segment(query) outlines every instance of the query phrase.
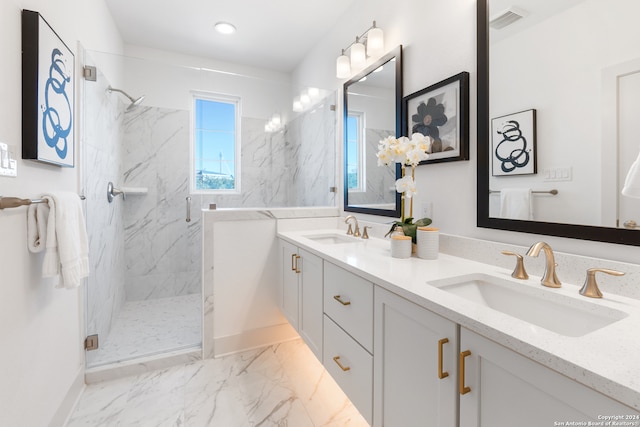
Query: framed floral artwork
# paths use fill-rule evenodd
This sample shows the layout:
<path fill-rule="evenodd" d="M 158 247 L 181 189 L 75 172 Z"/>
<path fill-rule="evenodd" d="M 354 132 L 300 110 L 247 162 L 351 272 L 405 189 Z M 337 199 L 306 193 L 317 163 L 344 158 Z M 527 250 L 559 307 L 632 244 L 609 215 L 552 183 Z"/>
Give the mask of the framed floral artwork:
<path fill-rule="evenodd" d="M 429 158 L 419 163 L 423 164 L 465 160 L 469 160 L 469 72 L 462 72 L 403 98 L 402 109 L 403 132 L 409 137 L 414 133 L 420 133 L 431 138 L 431 143 L 428 152 Z"/>
<path fill-rule="evenodd" d="M 491 119 L 491 136 L 492 152 L 491 159 L 493 176 L 500 176 L 537 174 L 536 139 L 536 109 L 532 109 Z"/>
<path fill-rule="evenodd" d="M 74 128 L 75 124 L 74 103 L 74 54 L 41 15 L 36 11 L 22 10 L 22 159 L 29 159 L 66 167 L 74 167 Z"/>

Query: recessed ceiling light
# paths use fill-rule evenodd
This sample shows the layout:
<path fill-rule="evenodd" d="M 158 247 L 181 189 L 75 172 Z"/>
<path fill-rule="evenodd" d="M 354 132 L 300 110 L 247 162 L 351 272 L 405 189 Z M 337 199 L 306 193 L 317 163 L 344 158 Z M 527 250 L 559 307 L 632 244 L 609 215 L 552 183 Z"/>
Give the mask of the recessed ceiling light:
<path fill-rule="evenodd" d="M 217 22 L 214 26 L 215 29 L 218 33 L 228 35 L 228 34 L 232 34 L 236 32 L 236 27 L 230 23 L 220 21 L 222 22 Z"/>

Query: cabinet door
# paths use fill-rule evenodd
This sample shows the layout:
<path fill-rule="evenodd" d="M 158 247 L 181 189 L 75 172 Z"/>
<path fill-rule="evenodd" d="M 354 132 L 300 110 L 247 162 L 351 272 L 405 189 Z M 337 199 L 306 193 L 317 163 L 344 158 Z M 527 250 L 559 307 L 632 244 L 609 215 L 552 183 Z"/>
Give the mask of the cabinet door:
<path fill-rule="evenodd" d="M 598 416 L 611 415 L 632 415 L 638 412 L 597 392 L 496 343 L 461 327 L 460 346 L 461 352 L 470 351 L 469 355 L 460 360 L 460 367 L 464 366 L 464 386 L 468 388 L 468 392 L 460 395 L 460 426 L 507 427 L 515 426 L 532 427 L 562 425 L 567 422 L 583 422 L 585 426 L 590 421 L 599 422 Z"/>
<path fill-rule="evenodd" d="M 299 312 L 299 278 L 300 270 L 298 266 L 299 257 L 297 247 L 285 241 L 280 240 L 280 245 L 282 276 L 282 286 L 281 309 L 287 319 L 294 329 L 299 330 L 298 320 Z"/>
<path fill-rule="evenodd" d="M 327 371 L 340 387 L 358 410 L 365 420 L 371 425 L 372 418 L 373 357 L 359 344 L 330 318 L 324 314 L 324 328 L 325 332 L 324 351 L 324 365 Z M 403 393 L 401 388 L 397 393 Z"/>
<path fill-rule="evenodd" d="M 409 301 L 378 287 L 375 288 L 374 389 L 374 425 L 380 427 L 432 426 L 436 427 L 452 427 L 457 425 L 457 375 L 458 329 L 457 325 Z"/>
<path fill-rule="evenodd" d="M 299 251 L 298 270 L 301 271 L 300 276 L 300 301 L 301 307 L 299 321 L 299 333 L 317 358 L 322 362 L 323 322 L 323 260 L 319 257 L 300 249 Z"/>

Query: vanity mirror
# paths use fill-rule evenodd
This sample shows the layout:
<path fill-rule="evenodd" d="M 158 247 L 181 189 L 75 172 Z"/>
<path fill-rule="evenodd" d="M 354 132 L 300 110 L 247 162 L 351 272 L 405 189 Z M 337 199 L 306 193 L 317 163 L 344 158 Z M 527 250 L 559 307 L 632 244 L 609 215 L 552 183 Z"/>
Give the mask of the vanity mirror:
<path fill-rule="evenodd" d="M 344 211 L 395 217 L 400 217 L 400 194 L 395 191 L 395 181 L 400 175 L 400 165 L 381 167 L 377 165 L 378 142 L 388 136 L 399 136 L 401 131 L 402 67 L 402 47 L 398 46 L 390 52 L 346 82 L 344 88 Z"/>
<path fill-rule="evenodd" d="M 640 101 L 640 30 L 634 20 L 640 11 L 640 4 L 635 0 L 516 0 L 478 0 L 478 143 L 477 225 L 482 227 L 640 246 L 640 230 L 627 228 L 630 220 L 640 223 L 640 205 L 637 200 L 622 196 L 620 192 L 627 172 L 640 150 L 639 125 Z M 491 119 L 535 109 L 537 174 L 507 176 L 492 172 L 493 149 Z M 508 219 L 500 207 L 501 189 L 532 189 L 533 220 Z M 517 19 L 500 29 L 499 17 Z M 557 194 L 543 193 L 557 189 Z"/>

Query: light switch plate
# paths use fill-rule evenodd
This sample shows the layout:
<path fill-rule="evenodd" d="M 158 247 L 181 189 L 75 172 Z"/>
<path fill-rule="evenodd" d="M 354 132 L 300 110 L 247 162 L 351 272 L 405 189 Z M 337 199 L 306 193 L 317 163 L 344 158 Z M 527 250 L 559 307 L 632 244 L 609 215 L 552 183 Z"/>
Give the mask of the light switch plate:
<path fill-rule="evenodd" d="M 15 159 L 15 154 L 12 147 L 5 143 L 0 143 L 0 176 L 11 177 L 17 177 L 17 162 Z"/>

